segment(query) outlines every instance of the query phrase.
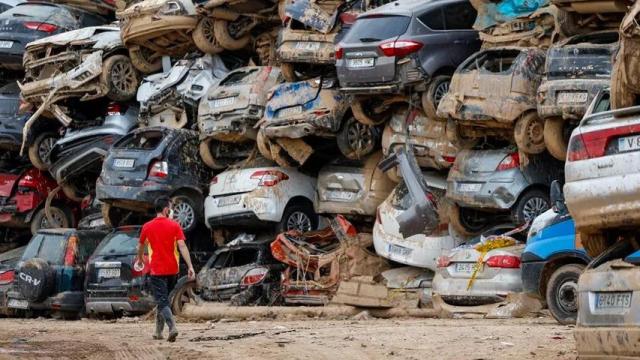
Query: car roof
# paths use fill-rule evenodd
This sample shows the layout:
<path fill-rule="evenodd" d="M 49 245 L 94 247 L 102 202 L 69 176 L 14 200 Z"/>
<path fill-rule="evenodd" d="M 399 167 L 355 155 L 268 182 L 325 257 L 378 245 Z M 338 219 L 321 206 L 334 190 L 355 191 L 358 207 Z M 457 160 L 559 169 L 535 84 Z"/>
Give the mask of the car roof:
<path fill-rule="evenodd" d="M 435 4 L 453 2 L 450 0 L 399 0 L 381 6 L 363 13 L 360 17 L 367 17 L 373 15 L 400 15 L 411 16 L 413 12 L 420 11 L 431 7 Z"/>

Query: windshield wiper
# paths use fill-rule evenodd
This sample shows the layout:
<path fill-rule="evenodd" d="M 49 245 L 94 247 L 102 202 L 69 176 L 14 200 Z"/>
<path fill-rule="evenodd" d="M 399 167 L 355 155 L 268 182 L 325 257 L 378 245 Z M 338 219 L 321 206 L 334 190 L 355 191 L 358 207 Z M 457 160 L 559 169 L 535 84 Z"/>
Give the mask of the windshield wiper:
<path fill-rule="evenodd" d="M 367 37 L 362 38 L 358 39 L 362 42 L 374 42 L 379 41 L 382 39 Z"/>

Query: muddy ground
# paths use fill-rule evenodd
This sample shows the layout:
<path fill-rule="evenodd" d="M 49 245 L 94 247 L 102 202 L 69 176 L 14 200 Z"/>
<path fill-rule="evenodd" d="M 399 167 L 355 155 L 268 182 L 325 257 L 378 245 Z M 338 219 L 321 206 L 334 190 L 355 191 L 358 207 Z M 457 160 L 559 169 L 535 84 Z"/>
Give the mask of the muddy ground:
<path fill-rule="evenodd" d="M 49 319 L 0 319 L 0 359 L 159 359 L 184 359 L 201 358 L 230 359 L 407 359 L 572 359 L 576 358 L 572 327 L 559 325 L 550 317 L 501 320 L 475 319 L 392 319 L 284 321 L 280 320 L 258 321 L 179 322 L 180 337 L 175 344 L 151 340 L 153 322 L 141 319 L 60 321 Z"/>

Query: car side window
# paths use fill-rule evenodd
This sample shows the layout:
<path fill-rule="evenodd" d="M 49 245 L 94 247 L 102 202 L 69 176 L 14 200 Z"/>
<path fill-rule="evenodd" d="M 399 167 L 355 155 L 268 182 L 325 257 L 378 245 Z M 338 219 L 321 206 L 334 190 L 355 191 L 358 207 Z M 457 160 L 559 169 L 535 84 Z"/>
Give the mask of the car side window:
<path fill-rule="evenodd" d="M 83 27 L 92 26 L 99 26 L 104 24 L 104 21 L 103 21 L 97 17 L 90 14 L 85 13 L 81 13 L 80 16 L 80 21 Z"/>
<path fill-rule="evenodd" d="M 477 12 L 470 3 L 465 1 L 465 2 L 456 3 L 446 6 L 444 9 L 445 26 L 447 30 L 471 30 L 477 16 Z"/>
<path fill-rule="evenodd" d="M 445 26 L 443 14 L 441 8 L 437 8 L 429 11 L 423 14 L 418 16 L 418 20 L 427 27 L 432 30 L 445 30 Z"/>

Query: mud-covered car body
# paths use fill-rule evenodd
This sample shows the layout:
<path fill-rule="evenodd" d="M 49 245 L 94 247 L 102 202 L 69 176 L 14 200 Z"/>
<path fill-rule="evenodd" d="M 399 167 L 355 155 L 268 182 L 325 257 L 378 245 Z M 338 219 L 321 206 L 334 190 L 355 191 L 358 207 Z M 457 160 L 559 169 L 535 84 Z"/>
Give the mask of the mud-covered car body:
<path fill-rule="evenodd" d="M 627 0 L 607 0 L 603 1 L 595 0 L 550 0 L 551 3 L 557 7 L 562 14 L 560 26 L 569 30 L 566 35 L 571 35 L 604 29 L 617 29 L 625 13 L 629 7 L 633 5 L 633 1 Z M 568 26 L 564 25 L 562 23 L 568 24 Z"/>
<path fill-rule="evenodd" d="M 0 28 L 0 41 L 3 41 L 0 51 L 0 66 L 14 70 L 23 69 L 23 55 L 27 44 L 47 36 L 85 27 L 106 24 L 108 20 L 98 15 L 70 6 L 55 4 L 50 2 L 30 1 L 21 3 L 11 9 L 0 14 L 0 20 L 3 24 Z"/>
<path fill-rule="evenodd" d="M 15 151 L 19 150 L 22 143 L 22 130 L 31 113 L 19 114 L 20 94 L 18 84 L 14 81 L 0 88 L 0 150 L 5 151 Z"/>
<path fill-rule="evenodd" d="M 638 98 L 640 94 L 640 85 L 637 62 L 637 59 L 640 54 L 640 28 L 636 19 L 640 13 L 640 3 L 634 2 L 625 15 L 619 27 L 620 41 L 620 47 L 613 64 L 611 88 L 611 108 L 616 109 L 638 105 Z"/>
<path fill-rule="evenodd" d="M 342 214 L 347 217 L 352 216 L 365 217 L 371 219 L 375 216 L 377 208 L 388 195 L 395 185 L 377 166 L 382 157 L 380 152 L 371 155 L 362 161 L 339 159 L 332 162 L 321 169 L 318 175 L 316 210 L 321 214 Z"/>
<path fill-rule="evenodd" d="M 104 231 L 79 230 L 63 228 L 55 229 L 41 230 L 33 236 L 26 248 L 20 261 L 16 266 L 15 280 L 12 288 L 8 293 L 8 306 L 13 309 L 42 311 L 59 314 L 63 317 L 77 317 L 84 307 L 84 283 L 86 262 L 106 234 Z"/>
<path fill-rule="evenodd" d="M 0 254 L 0 315 L 8 316 L 13 315 L 13 311 L 9 310 L 7 303 L 7 295 L 13 285 L 15 278 L 15 266 L 22 256 L 25 246 L 20 247 Z"/>
<path fill-rule="evenodd" d="M 196 122 L 195 116 L 199 101 L 208 91 L 212 87 L 218 84 L 219 80 L 227 74 L 228 70 L 220 57 L 216 55 L 207 55 L 197 58 L 183 59 L 176 62 L 169 72 L 155 74 L 145 77 L 137 91 L 137 100 L 140 104 L 140 110 L 139 121 L 141 126 L 160 126 L 176 128 L 183 128 Z"/>

